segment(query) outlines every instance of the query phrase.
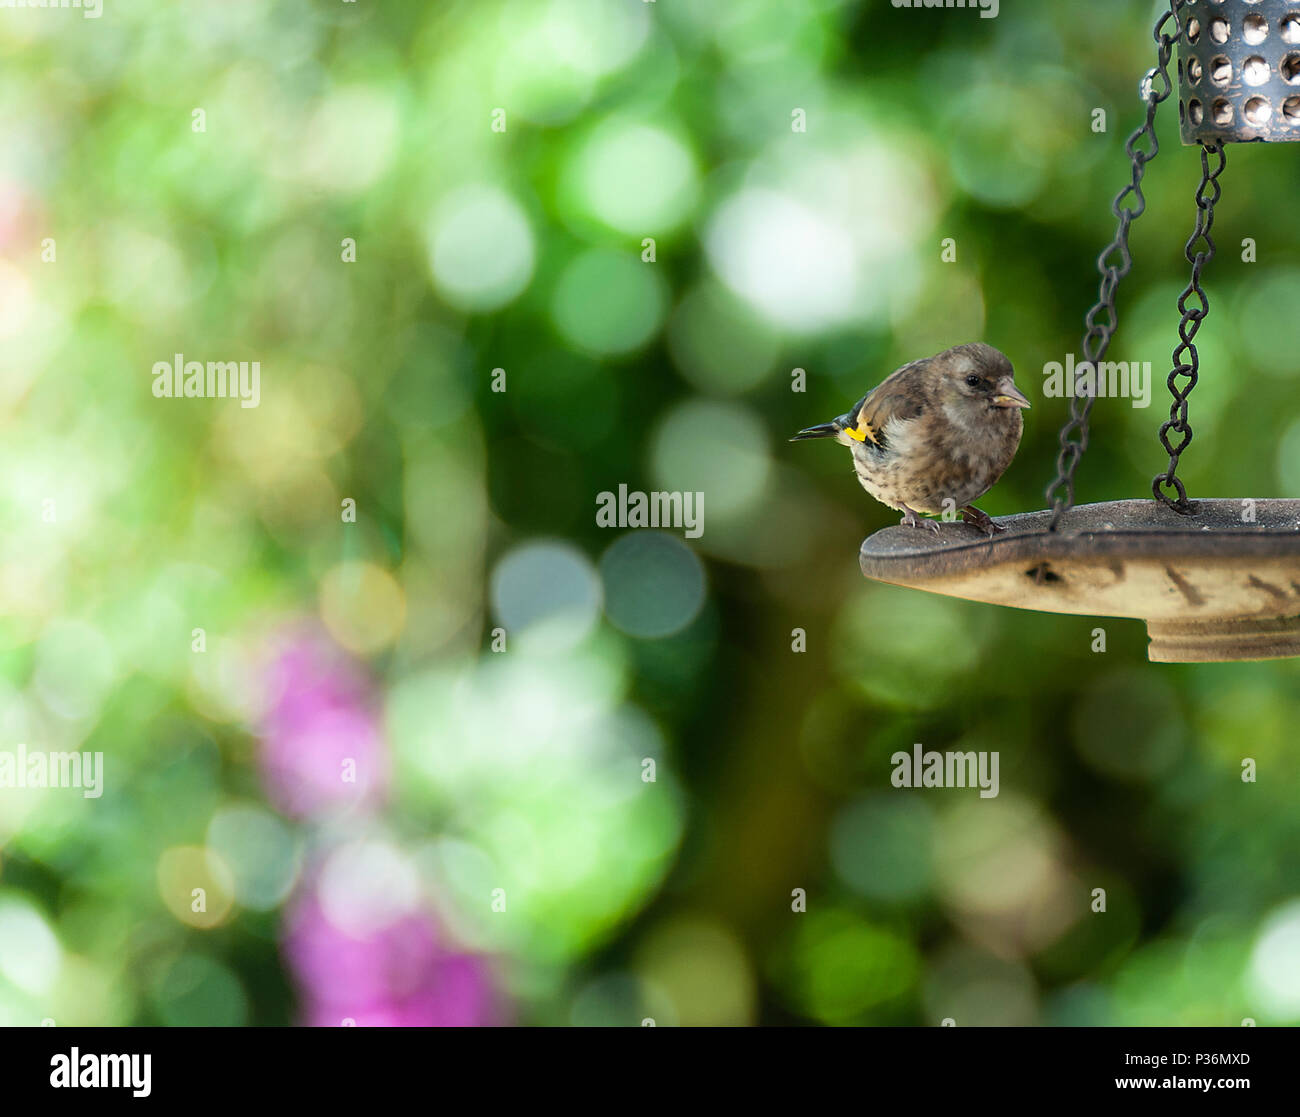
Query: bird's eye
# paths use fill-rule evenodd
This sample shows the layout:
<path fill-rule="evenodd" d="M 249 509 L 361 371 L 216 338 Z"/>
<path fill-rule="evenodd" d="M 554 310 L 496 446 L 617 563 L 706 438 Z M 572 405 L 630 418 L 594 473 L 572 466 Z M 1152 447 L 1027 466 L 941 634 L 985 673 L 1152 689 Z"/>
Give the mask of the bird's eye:
<path fill-rule="evenodd" d="M 981 378 L 976 375 L 971 375 L 966 378 L 967 385 L 974 387 L 980 386 Z"/>

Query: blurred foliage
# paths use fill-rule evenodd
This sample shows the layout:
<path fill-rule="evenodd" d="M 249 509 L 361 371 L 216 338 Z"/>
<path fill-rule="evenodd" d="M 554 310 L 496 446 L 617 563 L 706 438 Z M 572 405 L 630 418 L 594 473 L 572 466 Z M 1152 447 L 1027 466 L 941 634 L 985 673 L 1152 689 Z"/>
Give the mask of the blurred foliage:
<path fill-rule="evenodd" d="M 0 749 L 103 752 L 104 791 L 0 789 L 0 1023 L 522 1023 L 1219 1024 L 1300 1022 L 1300 835 L 1295 664 L 1148 665 L 1140 623 L 1001 610 L 863 582 L 855 548 L 895 516 L 859 491 L 839 451 L 784 439 L 838 413 L 901 362 L 980 338 L 1009 353 L 1034 404 L 1018 459 L 983 505 L 996 515 L 1042 507 L 1065 401 L 1041 398 L 1041 368 L 1077 352 L 1147 67 L 1157 3 L 1003 4 L 998 18 L 846 0 L 450 0 L 428 5 L 283 1 L 135 9 L 108 1 L 99 20 L 71 10 L 5 10 L 0 30 L 0 657 Z M 1193 495 L 1266 497 L 1300 492 L 1300 267 L 1294 150 L 1254 144 L 1229 150 L 1184 476 Z M 1111 357 L 1153 364 L 1151 406 L 1102 400 L 1078 483 L 1081 502 L 1148 493 L 1199 168 L 1167 103 Z M 1001 795 L 890 787 L 890 754 L 914 744 L 1001 754 Z M 622 486 L 704 493 L 704 534 L 610 530 L 595 523 L 596 495 Z M 153 397 L 151 368 L 182 359 L 261 362 L 261 403 Z"/>

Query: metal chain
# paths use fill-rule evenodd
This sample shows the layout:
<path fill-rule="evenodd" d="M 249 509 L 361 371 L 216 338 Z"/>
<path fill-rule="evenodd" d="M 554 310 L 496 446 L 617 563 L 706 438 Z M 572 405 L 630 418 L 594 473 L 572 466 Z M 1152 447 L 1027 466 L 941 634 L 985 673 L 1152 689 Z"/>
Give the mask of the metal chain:
<path fill-rule="evenodd" d="M 1218 178 L 1226 166 L 1226 152 L 1221 142 L 1212 141 L 1201 146 L 1202 178 L 1196 194 L 1197 214 L 1195 228 L 1185 247 L 1185 256 L 1192 266 L 1190 282 L 1177 302 L 1181 317 L 1179 328 L 1180 343 L 1173 352 L 1173 367 L 1166 381 L 1173 399 L 1169 418 L 1159 429 L 1159 439 L 1169 456 L 1168 469 L 1154 478 L 1152 486 L 1154 497 L 1177 513 L 1185 515 L 1194 513 L 1194 503 L 1188 500 L 1183 482 L 1176 476 L 1180 455 L 1194 437 L 1188 418 L 1188 398 L 1198 381 L 1199 357 L 1194 339 L 1209 308 L 1208 298 L 1201 286 L 1202 268 L 1215 256 L 1215 245 L 1211 233 L 1215 205 L 1222 194 Z M 1176 445 L 1170 444 L 1170 431 L 1178 432 L 1179 440 Z M 1188 307 L 1188 300 L 1194 294 L 1200 304 Z M 1166 486 L 1176 491 L 1176 499 L 1162 489 Z M 1211 171 L 1210 155 L 1217 156 L 1215 168 Z M 1180 387 L 1178 377 L 1186 377 L 1186 383 Z M 1198 241 L 1204 241 L 1204 249 L 1198 248 Z M 1189 360 L 1184 363 L 1183 354 L 1189 354 Z"/>
<path fill-rule="evenodd" d="M 1152 34 L 1157 46 L 1157 64 L 1144 81 L 1146 105 L 1145 121 L 1129 138 L 1124 148 L 1131 161 L 1131 180 L 1115 197 L 1111 209 L 1119 224 L 1113 241 L 1100 255 L 1097 262 L 1101 277 L 1098 301 L 1085 317 L 1086 332 L 1082 344 L 1084 362 L 1080 367 L 1080 383 L 1085 369 L 1095 369 L 1106 353 L 1118 323 L 1115 301 L 1119 282 L 1131 271 L 1132 259 L 1128 245 L 1130 226 L 1147 208 L 1141 185 L 1146 164 L 1160 152 L 1154 124 L 1157 107 L 1171 94 L 1173 85 L 1167 68 L 1180 32 L 1178 16 L 1188 0 L 1170 0 L 1170 8 L 1159 17 Z M 1049 531 L 1056 531 L 1063 513 L 1074 505 L 1074 475 L 1088 443 L 1090 414 L 1096 397 L 1094 392 L 1072 393 L 1069 417 L 1060 430 L 1056 477 L 1046 490 L 1046 498 L 1053 510 Z M 1175 34 L 1167 34 L 1165 28 L 1172 19 Z M 1149 144 L 1149 152 L 1137 146 L 1144 138 Z M 1133 198 L 1132 206 L 1124 205 L 1131 194 Z"/>

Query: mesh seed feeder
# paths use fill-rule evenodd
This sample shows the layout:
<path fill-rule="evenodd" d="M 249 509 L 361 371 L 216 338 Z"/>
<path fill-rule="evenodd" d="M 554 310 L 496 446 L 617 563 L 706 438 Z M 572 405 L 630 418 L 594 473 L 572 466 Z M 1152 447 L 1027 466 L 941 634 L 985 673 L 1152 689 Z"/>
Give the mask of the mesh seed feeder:
<path fill-rule="evenodd" d="M 1195 336 L 1210 307 L 1200 279 L 1215 250 L 1211 232 L 1228 143 L 1300 141 L 1300 0 L 1172 0 L 1154 28 L 1158 63 L 1141 83 L 1147 118 L 1126 143 L 1133 174 L 1111 206 L 1118 223 L 1115 238 L 1098 259 L 1101 281 L 1098 301 L 1085 318 L 1084 363 L 1061 433 L 1056 476 L 1047 489 L 1048 510 L 998 519 L 1005 532 L 988 540 L 963 523 L 942 524 L 938 535 L 901 526 L 885 528 L 863 542 L 859 561 L 867 578 L 982 602 L 1058 613 L 1139 618 L 1147 622 L 1152 662 L 1230 661 L 1300 656 L 1300 499 L 1190 499 L 1177 473 L 1180 456 L 1193 438 L 1187 403 L 1200 371 Z M 1201 173 L 1193 231 L 1185 249 L 1192 276 L 1178 303 L 1179 337 L 1167 382 L 1173 403 L 1157 435 L 1169 464 L 1152 482 L 1153 500 L 1124 500 L 1074 507 L 1074 476 L 1088 443 L 1089 419 L 1096 397 L 1086 378 L 1104 358 L 1117 325 L 1114 297 L 1130 268 L 1129 229 L 1146 208 L 1141 186 L 1145 166 L 1159 152 L 1154 127 L 1156 109 L 1174 92 L 1168 67 L 1177 46 L 1178 101 L 1182 143 L 1200 147 Z"/>

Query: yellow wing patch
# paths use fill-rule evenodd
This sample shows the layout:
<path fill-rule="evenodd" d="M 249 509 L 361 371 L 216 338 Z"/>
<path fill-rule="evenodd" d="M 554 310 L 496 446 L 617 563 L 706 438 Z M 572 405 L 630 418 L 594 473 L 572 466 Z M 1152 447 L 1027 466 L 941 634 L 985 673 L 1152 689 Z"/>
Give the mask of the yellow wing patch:
<path fill-rule="evenodd" d="M 846 430 L 847 434 L 857 441 L 864 443 L 869 440 L 875 445 L 879 447 L 881 444 L 879 435 L 875 427 L 860 414 L 857 426 Z M 866 410 L 865 406 L 862 410 Z"/>

